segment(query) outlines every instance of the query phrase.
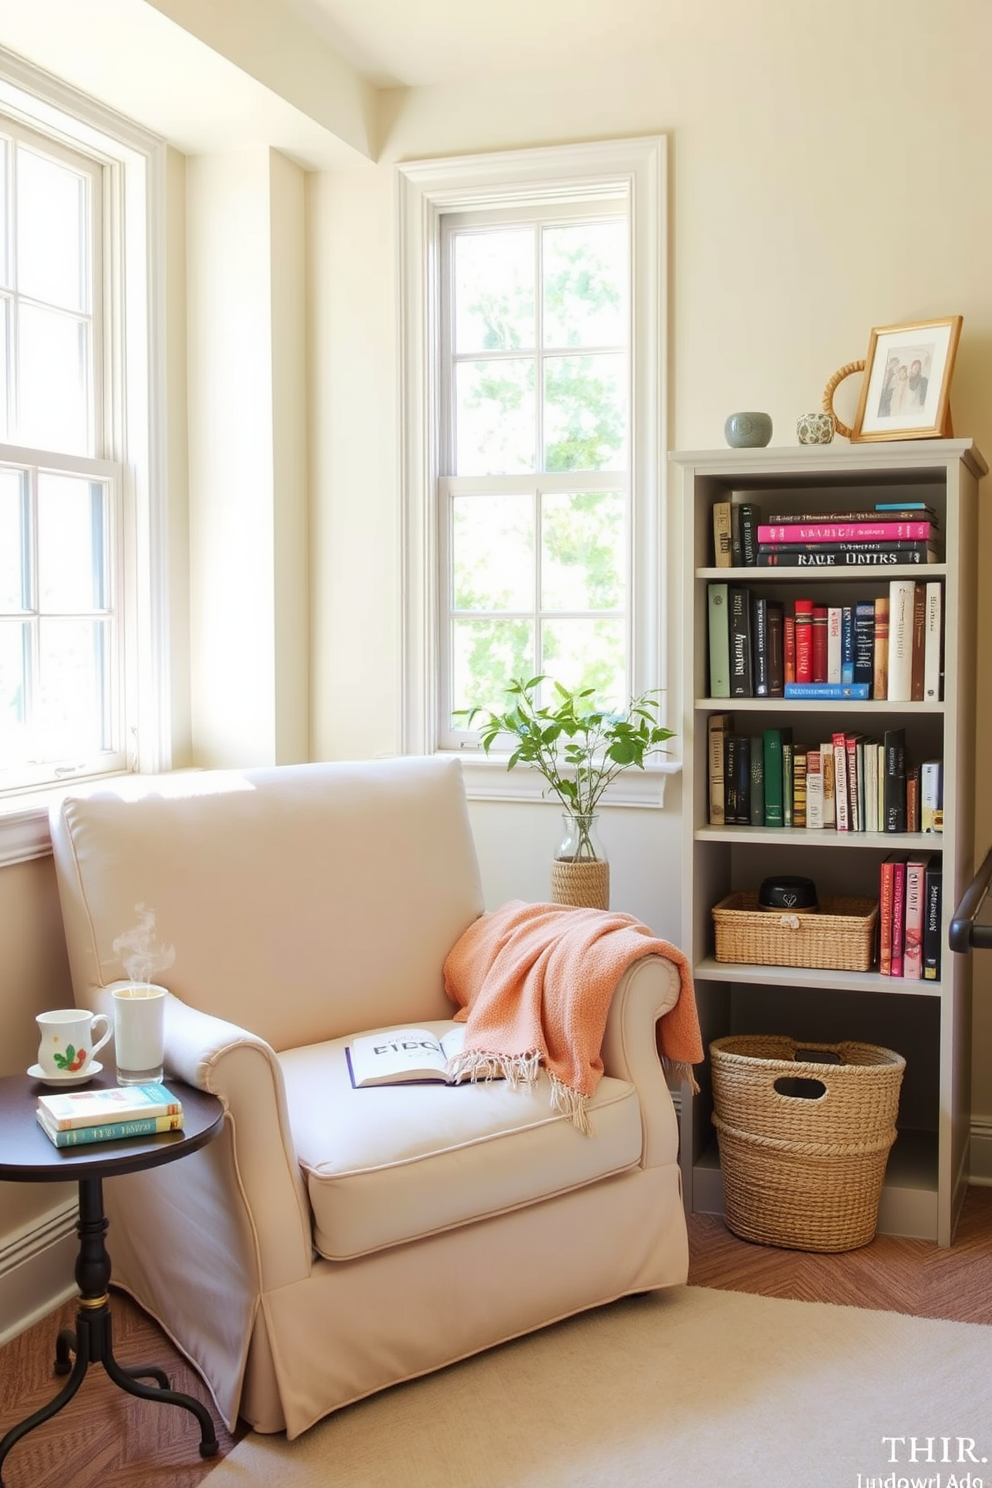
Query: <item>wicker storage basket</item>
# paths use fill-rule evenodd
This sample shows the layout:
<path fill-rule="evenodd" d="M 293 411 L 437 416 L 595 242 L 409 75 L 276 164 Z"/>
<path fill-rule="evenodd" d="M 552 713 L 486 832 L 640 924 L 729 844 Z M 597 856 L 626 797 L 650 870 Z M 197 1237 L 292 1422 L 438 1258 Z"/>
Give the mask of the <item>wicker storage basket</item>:
<path fill-rule="evenodd" d="M 756 1035 L 721 1038 L 710 1045 L 714 1111 L 724 1184 L 727 1227 L 744 1239 L 787 1248 L 820 1252 L 846 1251 L 869 1243 L 874 1236 L 887 1159 L 896 1134 L 895 1124 L 905 1060 L 893 1051 L 858 1042 L 800 1044 L 788 1037 Z M 818 1052 L 835 1056 L 841 1064 L 815 1058 Z"/>
<path fill-rule="evenodd" d="M 761 910 L 755 893 L 733 893 L 713 908 L 716 960 L 725 962 L 863 971 L 872 968 L 878 905 L 875 899 L 855 897 L 822 898 L 818 912 Z"/>

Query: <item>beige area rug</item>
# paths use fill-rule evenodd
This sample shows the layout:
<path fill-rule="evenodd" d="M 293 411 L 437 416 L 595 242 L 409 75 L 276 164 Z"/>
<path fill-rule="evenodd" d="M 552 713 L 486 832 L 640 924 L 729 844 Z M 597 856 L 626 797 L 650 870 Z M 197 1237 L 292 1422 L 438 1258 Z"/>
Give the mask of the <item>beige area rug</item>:
<path fill-rule="evenodd" d="M 294 1442 L 252 1434 L 207 1477 L 208 1488 L 544 1488 L 680 1488 L 708 1484 L 745 1488 L 987 1488 L 992 1482 L 992 1327 L 687 1287 L 618 1302 L 365 1400 L 326 1419 Z"/>

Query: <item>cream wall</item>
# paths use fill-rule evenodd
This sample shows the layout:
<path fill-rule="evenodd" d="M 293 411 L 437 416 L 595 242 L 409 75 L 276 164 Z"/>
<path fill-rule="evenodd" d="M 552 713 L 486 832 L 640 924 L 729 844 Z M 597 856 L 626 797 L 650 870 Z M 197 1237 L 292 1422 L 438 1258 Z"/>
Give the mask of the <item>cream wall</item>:
<path fill-rule="evenodd" d="M 329 172 L 309 177 L 315 410 L 311 476 L 314 582 L 312 752 L 319 757 L 390 752 L 399 748 L 400 509 L 398 500 L 396 192 L 396 161 L 664 131 L 670 139 L 671 217 L 669 412 L 673 448 L 719 448 L 725 414 L 739 408 L 765 408 L 773 415 L 775 444 L 793 444 L 796 417 L 819 406 L 824 384 L 838 367 L 865 355 L 871 327 L 960 312 L 965 326 L 953 390 L 954 425 L 992 458 L 992 296 L 987 261 L 992 232 L 992 195 L 983 189 L 992 159 L 992 116 L 987 106 L 986 60 L 992 55 L 992 5 L 956 3 L 934 7 L 919 0 L 841 0 L 827 12 L 796 0 L 666 6 L 666 45 L 645 49 L 631 36 L 627 60 L 585 75 L 534 66 L 508 84 L 479 81 L 386 94 L 381 117 L 382 155 L 371 170 Z M 665 812 L 613 811 L 604 823 L 617 901 L 672 937 L 679 924 L 677 784 L 670 785 Z M 489 900 L 547 895 L 547 854 L 558 825 L 554 808 L 477 804 L 473 809 Z M 992 1114 L 992 969 L 976 958 L 975 1112 Z M 976 806 L 979 852 L 990 839 L 992 792 L 985 788 Z M 980 617 L 980 676 L 989 677 L 989 608 Z M 858 385 L 852 378 L 838 392 L 838 408 L 850 421 Z M 978 694 L 981 725 L 989 728 L 992 691 L 984 680 Z M 990 566 L 992 525 L 986 517 L 981 531 L 982 567 Z M 679 491 L 668 492 L 669 535 L 678 532 Z M 673 589 L 672 624 L 678 624 L 678 589 Z"/>

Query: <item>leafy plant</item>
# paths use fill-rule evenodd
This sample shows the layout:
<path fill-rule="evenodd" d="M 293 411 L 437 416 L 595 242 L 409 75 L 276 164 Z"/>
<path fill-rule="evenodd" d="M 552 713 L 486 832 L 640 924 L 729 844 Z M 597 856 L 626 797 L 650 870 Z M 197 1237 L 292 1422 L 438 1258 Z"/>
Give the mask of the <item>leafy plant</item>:
<path fill-rule="evenodd" d="M 673 731 L 659 724 L 655 690 L 634 697 L 622 715 L 588 706 L 595 689 L 587 688 L 571 692 L 554 681 L 554 705 L 538 706 L 540 685 L 549 679 L 542 674 L 527 681 L 515 678 L 506 690 L 513 702 L 505 713 L 479 707 L 460 711 L 470 729 L 481 716 L 480 739 L 487 756 L 501 734 L 511 735 L 517 741 L 507 761 L 508 770 L 523 762 L 536 768 L 577 824 L 579 841 L 577 857 L 596 858 L 589 835 L 591 820 L 607 787 L 625 768 L 643 768 L 648 756 L 663 751 L 663 743 L 674 736 Z"/>

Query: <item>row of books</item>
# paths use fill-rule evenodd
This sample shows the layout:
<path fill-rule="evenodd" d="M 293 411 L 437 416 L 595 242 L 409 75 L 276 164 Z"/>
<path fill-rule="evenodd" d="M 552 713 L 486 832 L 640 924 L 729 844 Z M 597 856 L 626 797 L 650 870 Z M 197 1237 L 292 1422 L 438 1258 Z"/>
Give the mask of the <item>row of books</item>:
<path fill-rule="evenodd" d="M 873 510 L 832 513 L 772 513 L 765 519 L 759 507 L 747 498 L 747 493 L 736 492 L 712 506 L 714 566 L 720 568 L 788 566 L 795 567 L 819 567 L 886 566 L 939 562 L 939 530 L 936 513 L 923 503 L 878 503 Z"/>
<path fill-rule="evenodd" d="M 795 747 L 791 728 L 767 728 L 757 735 L 736 734 L 731 714 L 711 714 L 708 720 L 708 820 L 714 826 L 796 827 L 856 832 L 941 832 L 943 827 L 942 764 L 938 759 L 907 765 L 905 728 L 888 729 L 880 741 L 855 733 L 834 732 L 829 740 L 813 747 Z"/>
<path fill-rule="evenodd" d="M 884 859 L 880 868 L 878 937 L 878 968 L 881 975 L 911 980 L 939 980 L 941 961 L 942 859 L 940 854 L 908 854 L 892 853 Z"/>
<path fill-rule="evenodd" d="M 36 1111 L 37 1123 L 53 1143 L 60 1148 L 182 1130 L 184 1119 L 182 1104 L 163 1084 L 152 1084 L 65 1092 L 39 1096 Z"/>
<path fill-rule="evenodd" d="M 943 583 L 902 578 L 889 580 L 886 593 L 845 605 L 818 604 L 805 596 L 786 603 L 740 585 L 718 581 L 708 583 L 709 697 L 780 697 L 798 700 L 838 700 L 941 701 L 943 686 Z"/>

